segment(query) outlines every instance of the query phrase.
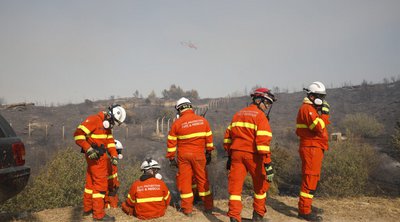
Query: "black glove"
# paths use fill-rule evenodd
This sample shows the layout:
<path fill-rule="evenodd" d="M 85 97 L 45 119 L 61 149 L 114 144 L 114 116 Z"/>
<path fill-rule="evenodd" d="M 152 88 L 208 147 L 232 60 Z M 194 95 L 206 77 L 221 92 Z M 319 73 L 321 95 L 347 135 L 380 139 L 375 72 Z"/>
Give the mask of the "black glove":
<path fill-rule="evenodd" d="M 86 152 L 87 155 L 89 159 L 94 160 L 96 160 L 100 158 L 100 155 L 99 154 L 94 148 L 90 147 Z"/>
<path fill-rule="evenodd" d="M 267 180 L 270 184 L 273 180 L 274 174 L 273 170 L 272 165 L 268 164 L 265 164 L 264 167 L 266 171 L 267 176 Z"/>
<path fill-rule="evenodd" d="M 228 159 L 226 165 L 226 170 L 228 170 L 228 172 L 231 168 L 231 156 L 228 156 Z"/>
<path fill-rule="evenodd" d="M 324 100 L 322 105 L 321 112 L 323 114 L 329 115 L 330 110 L 330 106 L 327 102 L 327 101 Z"/>
<path fill-rule="evenodd" d="M 177 163 L 175 159 L 170 159 L 169 162 L 170 160 L 169 166 L 172 168 L 178 168 L 178 167 Z"/>
<path fill-rule="evenodd" d="M 212 159 L 211 152 L 207 152 L 205 153 L 206 159 L 206 165 L 210 165 L 208 164 L 210 163 Z"/>

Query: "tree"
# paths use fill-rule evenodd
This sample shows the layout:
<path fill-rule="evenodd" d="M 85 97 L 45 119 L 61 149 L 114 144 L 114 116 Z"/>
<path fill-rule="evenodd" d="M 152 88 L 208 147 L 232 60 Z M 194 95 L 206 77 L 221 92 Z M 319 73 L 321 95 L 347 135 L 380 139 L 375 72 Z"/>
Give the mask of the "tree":
<path fill-rule="evenodd" d="M 193 99 L 198 99 L 199 97 L 198 93 L 197 91 L 193 89 L 188 91 L 184 91 L 181 87 L 177 86 L 174 84 L 172 84 L 169 89 L 170 90 L 164 89 L 162 92 L 163 98 L 166 99 L 172 99 L 176 100 L 182 97 L 187 97 Z"/>
<path fill-rule="evenodd" d="M 384 129 L 384 125 L 382 124 L 374 117 L 365 113 L 354 113 L 356 114 L 352 114 L 346 115 L 341 124 L 346 130 L 348 132 L 354 135 L 359 136 L 366 138 L 374 138 L 382 134 Z"/>

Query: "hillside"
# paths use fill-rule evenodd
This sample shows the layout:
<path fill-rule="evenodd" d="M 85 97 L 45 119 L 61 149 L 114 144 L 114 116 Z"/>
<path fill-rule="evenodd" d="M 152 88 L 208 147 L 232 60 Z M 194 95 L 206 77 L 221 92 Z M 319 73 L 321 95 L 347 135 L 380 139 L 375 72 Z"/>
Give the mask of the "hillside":
<path fill-rule="evenodd" d="M 324 209 L 323 217 L 325 221 L 339 222 L 340 221 L 350 221 L 355 222 L 372 221 L 393 222 L 397 221 L 400 216 L 400 211 L 399 207 L 400 202 L 400 198 L 394 199 L 390 199 L 367 197 L 362 198 L 340 199 L 317 199 L 314 206 L 320 209 Z M 90 216 L 82 218 L 81 214 L 82 210 L 80 207 L 64 207 L 66 208 L 50 209 L 34 213 L 24 213 L 17 215 L 0 214 L 0 221 L 7 221 L 20 222 L 31 221 L 43 222 L 52 221 L 64 222 L 81 221 L 92 221 Z M 297 198 L 274 196 L 267 199 L 267 214 L 264 221 L 277 222 L 281 222 L 292 221 L 290 222 L 305 221 L 297 219 Z M 165 216 L 161 218 L 149 221 L 201 221 L 228 222 L 229 219 L 226 214 L 228 208 L 226 200 L 216 200 L 213 215 L 202 214 L 201 210 L 201 205 L 197 204 L 193 217 L 189 218 L 178 212 L 173 207 L 169 207 Z M 135 219 L 124 214 L 121 209 L 107 209 L 106 213 L 116 217 L 116 221 L 134 221 Z M 252 207 L 251 209 L 252 198 L 249 197 L 244 200 L 244 206 L 241 217 L 250 219 L 252 214 Z M 246 222 L 252 220 L 242 220 Z"/>

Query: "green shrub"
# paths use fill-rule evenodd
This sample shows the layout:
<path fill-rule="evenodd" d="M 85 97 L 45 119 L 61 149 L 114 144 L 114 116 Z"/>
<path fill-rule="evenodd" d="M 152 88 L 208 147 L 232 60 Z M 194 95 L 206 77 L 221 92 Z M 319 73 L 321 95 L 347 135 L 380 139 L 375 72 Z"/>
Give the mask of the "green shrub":
<path fill-rule="evenodd" d="M 397 121 L 396 124 L 395 130 L 393 135 L 392 136 L 392 143 L 394 147 L 397 151 L 400 151 L 400 121 Z"/>
<path fill-rule="evenodd" d="M 366 138 L 374 138 L 382 134 L 384 129 L 384 126 L 376 120 L 376 118 L 372 116 L 365 113 L 357 113 L 355 114 L 350 114 L 346 115 L 344 119 L 342 120 L 341 125 L 345 128 L 347 133 L 352 135 L 359 136 Z"/>
<path fill-rule="evenodd" d="M 66 149 L 59 151 L 54 155 L 54 159 L 45 165 L 40 173 L 35 178 L 30 178 L 30 182 L 24 190 L 15 197 L 9 200 L 4 204 L 0 208 L 2 210 L 10 212 L 18 212 L 31 210 L 34 211 L 45 209 L 55 208 L 67 206 L 74 206 L 80 204 L 82 201 L 85 179 L 86 163 L 82 154 L 78 152 L 76 148 L 66 148 Z"/>
<path fill-rule="evenodd" d="M 350 140 L 335 143 L 330 147 L 329 151 L 325 152 L 325 156 L 323 162 L 322 173 L 320 183 L 319 182 L 318 194 L 325 196 L 345 197 L 363 195 L 368 194 L 369 190 L 368 183 L 372 170 L 379 164 L 379 160 L 377 157 L 377 151 L 373 149 L 370 145 L 359 142 L 353 139 L 348 139 Z"/>

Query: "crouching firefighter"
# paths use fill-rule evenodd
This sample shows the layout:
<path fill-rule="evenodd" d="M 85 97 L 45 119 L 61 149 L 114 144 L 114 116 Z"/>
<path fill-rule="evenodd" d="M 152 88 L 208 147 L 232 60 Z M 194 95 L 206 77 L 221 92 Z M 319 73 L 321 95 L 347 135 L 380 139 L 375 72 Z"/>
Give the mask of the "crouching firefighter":
<path fill-rule="evenodd" d="M 126 117 L 126 112 L 124 108 L 119 105 L 113 105 L 108 108 L 107 111 L 102 111 L 94 115 L 90 116 L 78 126 L 74 134 L 74 138 L 77 145 L 81 147 L 81 152 L 85 154 L 87 165 L 86 181 L 83 200 L 83 204 L 84 216 L 92 214 L 94 221 L 113 221 L 116 219 L 105 214 L 104 205 L 104 200 L 108 186 L 108 165 L 111 160 L 112 165 L 117 165 L 118 160 L 115 142 L 111 130 L 115 124 L 119 125 L 123 123 Z M 111 159 L 108 157 L 107 153 L 110 155 Z"/>
<path fill-rule="evenodd" d="M 161 168 L 157 161 L 149 158 L 142 163 L 141 168 L 143 175 L 131 185 L 126 201 L 122 203 L 122 209 L 126 214 L 131 215 L 143 220 L 150 219 L 158 218 L 164 216 L 166 210 L 169 204 L 171 199 L 170 192 L 165 184 L 162 180 L 162 176 L 158 172 Z"/>

